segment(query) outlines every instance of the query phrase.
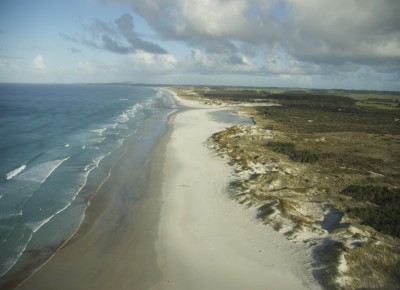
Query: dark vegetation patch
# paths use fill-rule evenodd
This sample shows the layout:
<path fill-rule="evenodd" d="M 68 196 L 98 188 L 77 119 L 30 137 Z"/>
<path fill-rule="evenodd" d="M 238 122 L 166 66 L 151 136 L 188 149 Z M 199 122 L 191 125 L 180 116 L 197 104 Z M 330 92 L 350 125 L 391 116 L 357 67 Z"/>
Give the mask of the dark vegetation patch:
<path fill-rule="evenodd" d="M 360 208 L 360 207 L 348 209 L 348 214 L 349 214 L 361 220 L 361 223 L 372 227 L 376 230 L 386 234 L 392 235 L 400 238 L 400 190 L 390 188 L 383 186 L 375 186 L 371 185 L 365 186 L 350 185 L 341 191 L 341 194 L 347 195 L 359 201 L 367 201 L 374 204 L 367 207 Z"/>
<path fill-rule="evenodd" d="M 293 105 L 277 107 L 261 107 L 257 109 L 259 113 L 266 117 L 287 125 L 288 129 L 294 132 L 315 133 L 338 132 L 355 132 L 400 134 L 400 126 L 399 121 L 394 121 L 400 117 L 400 111 L 394 111 L 382 110 L 366 107 L 348 107 L 344 108 L 340 107 L 316 107 L 304 105 Z"/>
<path fill-rule="evenodd" d="M 335 108 L 345 108 L 354 107 L 356 103 L 354 99 L 347 97 L 325 94 L 314 94 L 306 92 L 299 91 L 299 92 L 294 91 L 292 92 L 287 92 L 279 94 L 270 94 L 270 99 L 277 101 L 281 104 L 285 105 L 308 106 L 314 107 Z"/>
<path fill-rule="evenodd" d="M 268 90 L 252 90 L 230 89 L 211 89 L 206 91 L 202 92 L 203 96 L 209 99 L 238 102 L 261 102 L 274 101 L 284 105 L 288 104 L 293 105 L 306 105 L 326 107 L 332 106 L 339 107 L 348 107 L 355 106 L 355 100 L 351 98 L 337 95 L 324 93 L 317 91 L 313 92 L 297 90 L 282 91 L 278 93 L 272 92 Z"/>
<path fill-rule="evenodd" d="M 365 201 L 369 201 L 381 206 L 394 207 L 400 207 L 400 191 L 395 189 L 391 189 L 385 186 L 379 186 L 367 185 L 365 186 L 351 185 L 343 189 L 341 193 L 354 198 L 358 200 Z"/>
<path fill-rule="evenodd" d="M 314 163 L 318 161 L 319 157 L 315 154 L 307 150 L 298 150 L 296 149 L 294 144 L 292 143 L 276 142 L 268 142 L 265 146 L 273 151 L 277 153 L 280 153 L 288 156 L 292 161 L 304 163 Z"/>

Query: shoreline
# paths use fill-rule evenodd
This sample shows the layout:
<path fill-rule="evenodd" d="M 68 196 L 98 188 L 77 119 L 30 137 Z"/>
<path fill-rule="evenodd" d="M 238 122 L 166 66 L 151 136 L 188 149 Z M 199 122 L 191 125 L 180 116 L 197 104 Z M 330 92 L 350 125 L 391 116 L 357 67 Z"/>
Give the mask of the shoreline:
<path fill-rule="evenodd" d="M 212 134 L 225 129 L 229 125 L 212 120 L 208 113 L 225 108 L 203 105 L 194 101 L 182 99 L 176 96 L 177 103 L 189 109 L 179 111 L 174 117 L 170 139 L 167 144 L 164 168 L 163 201 L 156 245 L 158 264 L 162 274 L 162 280 L 150 289 L 298 289 L 320 289 L 311 272 L 312 254 L 305 246 L 294 244 L 280 234 L 256 220 L 256 209 L 246 209 L 228 196 L 226 188 L 230 179 L 231 169 L 224 160 L 216 156 L 205 144 L 207 140 Z"/>
<path fill-rule="evenodd" d="M 130 211 L 122 227 L 113 218 L 112 213 L 118 210 L 107 185 L 87 210 L 87 217 L 75 236 L 58 251 L 55 256 L 21 284 L 17 289 L 183 289 L 320 289 L 311 272 L 312 259 L 310 250 L 303 245 L 294 244 L 256 219 L 256 209 L 246 209 L 228 196 L 226 187 L 231 177 L 231 169 L 223 159 L 204 145 L 212 134 L 225 129 L 230 125 L 213 120 L 208 113 L 227 108 L 219 106 L 203 105 L 197 102 L 183 99 L 173 94 L 179 109 L 168 117 L 166 129 L 149 154 L 143 175 L 148 176 L 145 193 L 129 207 Z M 123 178 L 130 179 L 127 172 Z"/>
<path fill-rule="evenodd" d="M 153 145 L 146 159 L 143 169 L 138 170 L 135 174 L 146 179 L 144 186 L 138 189 L 131 179 L 132 168 L 124 173 L 124 169 L 129 168 L 129 160 L 121 160 L 125 165 L 120 166 L 119 172 L 113 173 L 114 179 L 106 182 L 104 187 L 98 192 L 87 209 L 84 220 L 75 234 L 45 263 L 14 289 L 147 289 L 161 277 L 157 264 L 153 245 L 156 238 L 161 206 L 160 195 L 160 190 L 163 180 L 163 174 L 162 170 L 165 156 L 165 149 L 170 131 L 169 121 L 177 112 L 168 115 L 165 130 L 160 137 Z M 139 196 L 127 197 L 127 200 L 115 196 L 120 191 L 128 191 L 130 190 L 143 191 Z M 120 207 L 128 207 L 124 211 L 124 216 L 118 212 Z M 122 186 L 117 185 L 120 179 L 125 180 Z"/>

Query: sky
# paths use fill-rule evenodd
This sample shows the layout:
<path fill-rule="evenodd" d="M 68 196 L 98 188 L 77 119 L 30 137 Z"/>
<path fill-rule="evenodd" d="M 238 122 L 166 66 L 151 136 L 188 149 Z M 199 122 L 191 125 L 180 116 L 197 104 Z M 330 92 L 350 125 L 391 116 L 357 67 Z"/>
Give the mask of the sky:
<path fill-rule="evenodd" d="M 400 90 L 400 0 L 151 0 L 0 0 L 0 82 L 49 83 L 83 83 L 120 82 L 141 83 L 278 87 L 333 88 L 371 90 Z"/>

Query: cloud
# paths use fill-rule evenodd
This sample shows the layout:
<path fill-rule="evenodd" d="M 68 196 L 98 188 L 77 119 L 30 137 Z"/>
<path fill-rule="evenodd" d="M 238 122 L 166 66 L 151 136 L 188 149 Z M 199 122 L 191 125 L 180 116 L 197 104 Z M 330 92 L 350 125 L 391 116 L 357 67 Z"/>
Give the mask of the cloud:
<path fill-rule="evenodd" d="M 140 50 L 151 53 L 158 54 L 163 54 L 168 53 L 164 49 L 157 45 L 153 43 L 145 41 L 139 38 L 139 37 L 135 31 L 134 32 L 133 17 L 128 14 L 123 14 L 117 19 L 115 21 L 118 30 L 125 39 L 127 41 L 128 41 L 135 50 Z"/>
<path fill-rule="evenodd" d="M 220 74 L 231 73 L 235 74 L 240 73 L 254 73 L 258 71 L 258 69 L 256 65 L 250 61 L 247 57 L 240 53 L 232 53 L 228 51 L 224 54 L 214 53 L 208 53 L 203 51 L 199 49 L 193 49 L 189 55 L 182 61 L 181 65 L 185 71 L 194 73 L 213 74 Z"/>
<path fill-rule="evenodd" d="M 177 70 L 177 65 L 178 61 L 171 55 L 167 54 L 155 54 L 144 51 L 137 51 L 129 55 L 128 56 L 129 64 L 128 64 L 130 68 L 139 72 L 144 73 L 148 73 L 155 74 L 172 72 Z"/>
<path fill-rule="evenodd" d="M 276 42 L 290 54 L 301 60 L 322 63 L 341 63 L 351 61 L 362 64 L 367 63 L 373 64 L 377 60 L 398 61 L 400 56 L 400 18 L 397 13 L 400 9 L 400 1 L 394 0 L 384 0 L 380 1 L 370 0 L 312 0 L 308 1 L 300 0 L 272 0 L 268 1 L 254 0 L 200 0 L 196 1 L 174 0 L 154 0 L 150 1 L 130 1 L 134 10 L 145 18 L 151 26 L 166 39 L 184 41 L 190 45 L 206 47 L 219 45 L 226 48 L 234 40 L 255 45 L 262 44 L 272 47 Z"/>
<path fill-rule="evenodd" d="M 35 70 L 40 71 L 44 71 L 46 69 L 46 65 L 45 65 L 43 56 L 40 54 L 36 56 L 33 60 L 33 68 L 34 66 Z"/>
<path fill-rule="evenodd" d="M 216 52 L 225 50 L 228 48 L 235 50 L 232 40 L 238 40 L 250 43 L 263 43 L 267 39 L 272 42 L 277 37 L 276 32 L 273 28 L 273 23 L 270 17 L 273 3 L 262 1 L 224 0 L 200 0 L 196 1 L 174 0 L 154 0 L 150 1 L 129 1 L 132 5 L 134 11 L 144 17 L 147 21 L 164 39 L 182 41 L 196 48 L 202 47 L 211 52 Z"/>
<path fill-rule="evenodd" d="M 78 65 L 78 71 L 87 74 L 92 74 L 95 70 L 95 69 L 91 63 L 86 61 L 82 62 L 79 62 Z"/>
<path fill-rule="evenodd" d="M 59 33 L 59 36 L 64 39 L 71 42 L 83 45 L 92 49 L 101 49 L 101 47 L 93 41 L 87 39 L 86 37 L 78 35 L 79 36 L 72 36 L 67 34 L 61 33 Z"/>
<path fill-rule="evenodd" d="M 380 1 L 368 0 L 344 0 L 330 1 L 312 0 L 308 1 L 294 0 L 286 0 L 291 8 L 288 12 L 288 20 L 285 27 L 287 38 L 281 42 L 287 49 L 289 53 L 301 60 L 325 64 L 342 64 L 351 62 L 356 64 L 376 66 L 389 64 L 394 62 L 400 65 L 400 19 L 397 11 L 400 11 L 400 2 L 395 0 L 384 0 Z"/>
<path fill-rule="evenodd" d="M 125 47 L 119 44 L 119 43 L 108 36 L 107 35 L 103 35 L 102 38 L 103 43 L 103 47 L 107 50 L 114 53 L 122 54 L 126 54 L 132 51 L 131 50 L 131 49 L 127 47 Z"/>
<path fill-rule="evenodd" d="M 93 49 L 102 50 L 118 54 L 127 54 L 136 52 L 138 50 L 156 54 L 167 54 L 166 50 L 156 44 L 142 39 L 135 30 L 132 16 L 128 14 L 123 14 L 113 22 L 105 22 L 99 19 L 94 19 L 91 24 L 84 28 L 84 35 L 73 36 L 62 33 L 59 34 L 63 39 L 77 43 Z"/>
<path fill-rule="evenodd" d="M 359 84 L 371 84 L 372 80 L 400 88 L 400 59 L 400 1 L 396 0 L 201 0 L 194 1 L 178 0 L 103 0 L 119 4 L 130 3 L 133 13 L 123 14 L 111 20 L 93 19 L 80 31 L 74 34 L 59 34 L 62 38 L 74 43 L 73 47 L 80 49 L 84 47 L 96 50 L 107 51 L 121 57 L 113 57 L 109 67 L 118 70 L 119 75 L 139 75 L 178 76 L 185 77 L 191 74 L 205 78 L 211 75 L 211 80 L 215 83 L 218 78 L 227 80 L 230 74 L 233 78 L 243 76 L 256 77 L 262 80 L 267 78 L 303 86 L 334 82 L 340 85 L 345 82 L 353 82 Z M 138 14 L 148 25 L 154 34 L 150 39 L 147 26 L 144 31 L 136 20 Z M 96 70 L 96 74 L 103 71 L 95 59 L 91 59 L 91 68 Z M 104 69 L 104 75 L 110 75 L 110 70 Z M 81 63 L 80 70 L 84 71 L 85 65 Z M 154 35 L 160 39 L 155 40 Z"/>

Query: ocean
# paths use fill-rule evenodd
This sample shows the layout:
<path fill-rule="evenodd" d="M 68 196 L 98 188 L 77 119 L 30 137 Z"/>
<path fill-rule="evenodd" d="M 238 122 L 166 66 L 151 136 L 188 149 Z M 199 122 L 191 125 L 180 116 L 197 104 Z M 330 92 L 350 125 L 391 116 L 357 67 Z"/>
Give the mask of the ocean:
<path fill-rule="evenodd" d="M 152 147 L 165 131 L 167 119 L 176 109 L 171 93 L 165 89 L 141 86 L 112 84 L 62 85 L 0 84 L 0 280 L 16 273 L 37 267 L 47 259 L 78 230 L 85 216 L 85 211 L 96 194 L 113 174 L 118 163 L 129 158 L 133 171 L 140 171 Z M 136 178 L 136 191 L 143 187 L 141 178 Z M 140 194 L 131 189 L 127 194 Z"/>

